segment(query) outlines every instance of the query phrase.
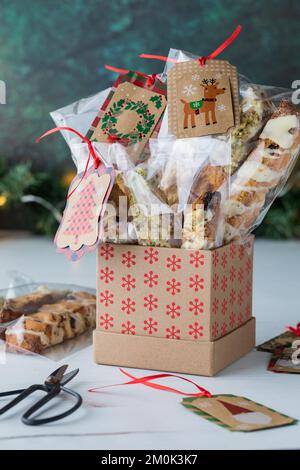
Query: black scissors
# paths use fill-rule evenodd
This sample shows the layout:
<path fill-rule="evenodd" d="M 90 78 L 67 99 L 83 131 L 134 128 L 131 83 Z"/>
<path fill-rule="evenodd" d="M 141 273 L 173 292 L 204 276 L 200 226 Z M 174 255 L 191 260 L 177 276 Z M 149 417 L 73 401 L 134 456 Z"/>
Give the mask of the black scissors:
<path fill-rule="evenodd" d="M 26 389 L 15 390 L 2 393 L 0 393 L 0 397 L 3 397 L 13 395 L 19 395 L 0 409 L 0 416 L 16 405 L 21 401 L 36 391 L 40 390 L 48 393 L 27 410 L 22 417 L 22 423 L 29 425 L 40 425 L 59 420 L 68 416 L 77 410 L 82 405 L 82 397 L 76 392 L 64 386 L 66 384 L 74 378 L 78 374 L 79 369 L 74 370 L 66 374 L 65 372 L 69 365 L 63 365 L 48 376 L 43 384 L 36 384 L 31 386 Z M 65 412 L 46 418 L 37 419 L 30 417 L 46 404 L 58 395 L 62 391 L 76 399 L 75 404 Z"/>

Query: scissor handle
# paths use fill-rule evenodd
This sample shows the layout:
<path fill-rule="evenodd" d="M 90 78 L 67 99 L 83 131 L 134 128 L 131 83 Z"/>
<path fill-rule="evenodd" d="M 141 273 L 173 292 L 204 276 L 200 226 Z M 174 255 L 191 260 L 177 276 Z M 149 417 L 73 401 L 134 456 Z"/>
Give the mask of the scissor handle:
<path fill-rule="evenodd" d="M 64 418 L 70 415 L 80 407 L 82 403 L 82 397 L 76 392 L 65 387 L 61 386 L 51 388 L 48 394 L 41 399 L 28 410 L 22 417 L 22 422 L 27 425 L 40 425 L 50 423 Z M 64 412 L 54 416 L 46 418 L 34 419 L 36 418 L 30 418 L 30 416 L 41 408 L 60 393 L 60 391 L 63 391 L 76 399 L 76 403 L 70 408 Z"/>
<path fill-rule="evenodd" d="M 45 386 L 41 385 L 32 385 L 26 389 L 16 390 L 11 391 L 2 393 L 0 393 L 0 397 L 2 397 L 19 394 L 18 395 L 18 396 L 12 400 L 0 409 L 0 415 L 4 414 L 7 411 L 13 407 L 37 390 L 41 390 L 45 391 L 47 390 Z"/>

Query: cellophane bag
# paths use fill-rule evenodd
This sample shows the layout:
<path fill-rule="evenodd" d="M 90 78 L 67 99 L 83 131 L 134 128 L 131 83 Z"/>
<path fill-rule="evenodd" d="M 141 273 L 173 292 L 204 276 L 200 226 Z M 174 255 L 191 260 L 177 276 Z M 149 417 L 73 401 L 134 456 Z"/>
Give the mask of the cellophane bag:
<path fill-rule="evenodd" d="M 115 166 L 117 176 L 105 219 L 104 240 L 116 243 L 135 243 L 162 246 L 179 246 L 183 248 L 212 249 L 234 240 L 245 241 L 247 237 L 262 221 L 273 201 L 282 190 L 293 168 L 300 150 L 299 131 L 299 114 L 291 100 L 291 90 L 254 84 L 244 76 L 239 75 L 240 104 L 240 124 L 224 135 L 208 136 L 186 139 L 177 139 L 168 132 L 168 110 L 165 111 L 157 138 L 150 140 L 142 163 L 133 162 L 121 144 L 93 143 L 105 163 Z M 108 93 L 109 89 L 51 113 L 56 125 L 73 127 L 85 136 Z M 87 145 L 74 135 L 63 131 L 63 135 L 71 150 L 73 159 L 79 172 L 84 169 L 88 155 Z M 170 49 L 169 58 L 184 61 L 198 59 L 195 55 L 180 50 Z M 120 196 L 128 200 L 127 221 L 120 222 Z M 167 62 L 161 77 L 164 81 L 173 63 Z M 167 231 L 166 225 L 169 220 L 170 225 Z"/>
<path fill-rule="evenodd" d="M 300 152 L 300 116 L 299 111 L 293 103 L 291 90 L 277 87 L 254 84 L 243 75 L 239 75 L 240 105 L 240 125 L 230 130 L 227 137 L 231 139 L 231 154 L 229 192 L 224 207 L 224 226 L 223 243 L 227 243 L 233 240 L 246 240 L 248 235 L 261 223 L 274 200 L 280 193 L 284 187 L 292 171 Z M 187 52 L 174 49 L 170 49 L 169 58 L 181 61 L 195 60 L 199 57 Z M 169 138 L 166 112 L 160 136 L 164 138 Z M 166 62 L 163 74 L 166 77 L 174 62 Z"/>

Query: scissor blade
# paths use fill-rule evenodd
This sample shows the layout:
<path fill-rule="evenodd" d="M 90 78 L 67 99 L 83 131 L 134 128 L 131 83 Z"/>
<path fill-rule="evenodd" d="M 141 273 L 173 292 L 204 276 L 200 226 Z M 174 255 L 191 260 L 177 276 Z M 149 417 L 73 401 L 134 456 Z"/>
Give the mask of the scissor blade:
<path fill-rule="evenodd" d="M 65 372 L 68 367 L 68 365 L 63 365 L 50 374 L 45 381 L 45 384 L 55 384 L 60 382 L 63 377 Z"/>
<path fill-rule="evenodd" d="M 64 386 L 66 384 L 70 381 L 78 374 L 79 370 L 78 368 L 64 375 L 61 381 L 60 380 L 60 385 Z"/>

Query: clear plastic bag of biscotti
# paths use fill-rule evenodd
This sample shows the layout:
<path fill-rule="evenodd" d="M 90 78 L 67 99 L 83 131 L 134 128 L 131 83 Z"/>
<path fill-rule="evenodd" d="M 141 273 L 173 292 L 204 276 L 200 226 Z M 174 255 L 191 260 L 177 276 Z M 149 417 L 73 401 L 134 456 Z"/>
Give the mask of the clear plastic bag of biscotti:
<path fill-rule="evenodd" d="M 117 184 L 127 199 L 128 208 L 127 213 L 128 222 L 133 230 L 131 236 L 136 238 L 138 244 L 142 245 L 165 246 L 176 246 L 175 235 L 175 227 L 174 212 L 164 199 L 161 191 L 156 182 L 158 181 L 148 180 L 148 162 L 134 166 L 128 166 L 128 169 L 120 172 Z"/>
<path fill-rule="evenodd" d="M 4 356 L 5 364 L 10 354 L 40 355 L 51 360 L 58 361 L 78 352 L 92 344 L 92 331 L 95 327 L 96 319 L 96 304 L 95 289 L 74 285 L 44 282 L 37 283 L 20 273 L 11 271 L 8 275 L 10 279 L 7 288 L 0 291 L 0 362 Z"/>
<path fill-rule="evenodd" d="M 150 144 L 151 155 L 143 168 L 147 185 L 143 182 L 144 187 L 137 192 L 137 185 L 134 190 L 140 202 L 142 198 L 141 193 L 149 193 L 151 197 L 148 202 L 154 203 L 154 198 L 159 199 L 161 211 L 173 213 L 171 220 L 174 221 L 174 229 L 177 235 L 181 229 L 180 237 L 176 236 L 177 246 L 192 249 L 210 249 L 218 247 L 222 244 L 224 232 L 224 203 L 228 197 L 230 161 L 230 137 L 207 136 L 193 139 L 176 139 L 171 137 L 164 139 L 151 139 Z"/>
<path fill-rule="evenodd" d="M 240 125 L 229 131 L 231 138 L 231 174 L 230 193 L 225 208 L 225 229 L 224 242 L 229 242 L 233 239 L 243 241 L 262 221 L 275 198 L 280 195 L 294 166 L 300 151 L 299 124 L 299 113 L 292 101 L 292 90 L 277 87 L 254 84 L 243 75 L 239 75 L 240 105 Z M 198 56 L 182 51 L 171 49 L 168 57 L 179 61 L 196 60 Z M 174 62 L 166 62 L 164 73 L 165 77 L 172 66 Z M 167 115 L 165 120 L 162 137 L 167 137 Z"/>

